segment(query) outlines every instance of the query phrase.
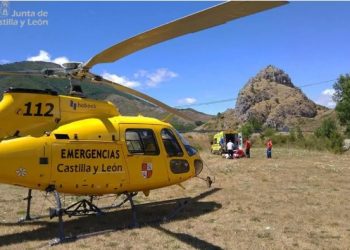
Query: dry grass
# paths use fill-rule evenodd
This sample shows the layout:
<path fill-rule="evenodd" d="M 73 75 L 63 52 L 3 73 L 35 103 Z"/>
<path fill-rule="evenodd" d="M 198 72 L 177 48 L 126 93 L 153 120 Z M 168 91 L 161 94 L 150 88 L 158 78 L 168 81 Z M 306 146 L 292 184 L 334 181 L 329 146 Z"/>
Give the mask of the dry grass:
<path fill-rule="evenodd" d="M 105 232 L 100 234 L 54 247 L 54 249 L 189 249 L 197 248 L 206 249 L 345 249 L 350 246 L 350 154 L 338 156 L 327 153 L 310 152 L 293 149 L 273 149 L 273 159 L 265 160 L 264 149 L 253 148 L 251 159 L 229 160 L 205 152 L 201 154 L 212 171 L 203 174 L 215 175 L 215 182 L 212 189 L 208 189 L 203 181 L 197 178 L 184 183 L 186 191 L 177 186 L 152 191 L 149 198 L 139 194 L 136 198 L 138 204 L 147 203 L 138 207 L 138 217 L 142 227 L 135 229 L 129 229 L 130 213 L 127 206 L 100 216 L 66 218 L 66 234 Z M 13 222 L 24 213 L 26 202 L 22 200 L 26 193 L 25 189 L 4 185 L 0 185 L 0 246 L 4 249 L 27 249 L 48 248 L 48 241 L 55 237 L 57 229 L 56 219 L 51 220 L 47 219 L 22 225 Z M 151 221 L 160 219 L 176 208 L 175 202 L 168 201 L 188 196 L 195 197 L 186 208 L 169 222 L 153 223 Z M 50 202 L 44 202 L 42 193 L 34 192 L 33 206 L 36 214 L 47 213 L 46 209 L 50 206 Z M 114 199 L 109 199 L 98 202 L 101 204 Z"/>

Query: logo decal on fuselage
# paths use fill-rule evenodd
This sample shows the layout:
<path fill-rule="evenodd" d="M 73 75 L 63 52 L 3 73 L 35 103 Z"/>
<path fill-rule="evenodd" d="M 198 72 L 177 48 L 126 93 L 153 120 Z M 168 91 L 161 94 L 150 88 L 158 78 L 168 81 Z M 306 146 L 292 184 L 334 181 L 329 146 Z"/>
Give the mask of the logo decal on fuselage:
<path fill-rule="evenodd" d="M 96 105 L 94 104 L 84 103 L 76 102 L 72 100 L 70 102 L 70 107 L 74 109 L 72 110 L 77 110 L 77 108 L 88 109 L 96 109 Z"/>
<path fill-rule="evenodd" d="M 143 177 L 146 178 L 150 178 L 152 175 L 152 170 L 153 168 L 152 163 L 142 163 L 142 165 L 141 172 Z"/>
<path fill-rule="evenodd" d="M 16 170 L 16 172 L 17 176 L 22 177 L 26 176 L 27 174 L 27 172 L 25 168 L 20 168 Z"/>
<path fill-rule="evenodd" d="M 70 107 L 72 107 L 75 111 L 77 107 L 77 103 L 71 100 L 70 103 Z"/>

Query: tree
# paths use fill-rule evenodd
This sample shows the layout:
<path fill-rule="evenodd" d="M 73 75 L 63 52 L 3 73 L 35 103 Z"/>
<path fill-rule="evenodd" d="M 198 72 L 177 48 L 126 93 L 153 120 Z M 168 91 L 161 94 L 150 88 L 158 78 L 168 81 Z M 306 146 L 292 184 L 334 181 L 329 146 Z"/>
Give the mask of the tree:
<path fill-rule="evenodd" d="M 316 137 L 321 138 L 319 137 L 324 137 L 329 139 L 331 138 L 333 134 L 337 132 L 337 128 L 336 123 L 333 119 L 329 118 L 328 118 L 324 120 L 323 120 L 320 126 L 320 127 L 317 128 L 314 134 L 315 134 Z"/>
<path fill-rule="evenodd" d="M 328 149 L 332 151 L 337 153 L 341 153 L 342 152 L 343 138 L 337 127 L 336 123 L 333 119 L 329 118 L 328 118 L 324 120 L 323 121 L 320 127 L 316 129 L 315 133 L 314 133 L 317 138 L 323 139 L 324 143 Z"/>
<path fill-rule="evenodd" d="M 254 117 L 250 117 L 247 122 L 252 127 L 253 131 L 253 132 L 260 133 L 262 130 L 263 123 L 256 118 Z"/>
<path fill-rule="evenodd" d="M 253 128 L 251 124 L 249 123 L 245 123 L 241 128 L 241 130 L 243 138 L 249 138 L 254 131 L 253 132 Z"/>
<path fill-rule="evenodd" d="M 297 139 L 300 140 L 304 140 L 304 136 L 302 131 L 300 127 L 298 126 L 296 127 L 296 131 Z"/>
<path fill-rule="evenodd" d="M 295 142 L 296 140 L 296 132 L 294 128 L 292 128 L 289 132 L 289 141 L 291 142 Z"/>
<path fill-rule="evenodd" d="M 247 122 L 243 124 L 242 128 L 241 126 L 241 131 L 244 138 L 248 138 L 249 137 L 254 133 L 261 132 L 262 130 L 262 122 L 261 122 L 257 119 L 254 117 L 250 117 Z"/>
<path fill-rule="evenodd" d="M 333 97 L 334 101 L 337 103 L 335 109 L 337 113 L 338 118 L 341 124 L 346 127 L 346 134 L 350 136 L 350 74 L 345 74 L 347 75 L 341 75 L 336 82 L 333 87 L 334 87 L 335 93 Z"/>

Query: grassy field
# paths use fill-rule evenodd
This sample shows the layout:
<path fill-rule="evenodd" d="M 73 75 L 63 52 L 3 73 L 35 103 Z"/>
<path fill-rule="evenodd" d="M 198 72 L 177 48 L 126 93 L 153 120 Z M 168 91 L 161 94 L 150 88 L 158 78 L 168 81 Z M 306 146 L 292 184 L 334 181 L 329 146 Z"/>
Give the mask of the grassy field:
<path fill-rule="evenodd" d="M 83 237 L 73 242 L 55 246 L 54 249 L 190 249 L 198 248 L 203 249 L 349 249 L 350 243 L 350 153 L 339 156 L 323 152 L 312 152 L 283 148 L 274 148 L 272 160 L 265 159 L 264 148 L 252 148 L 252 159 L 229 160 L 202 151 L 202 156 L 209 168 L 204 170 L 203 177 L 209 175 L 215 178 L 215 182 L 210 190 L 198 177 L 184 183 L 185 190 L 178 186 L 174 186 L 152 191 L 149 197 L 139 194 L 136 198 L 140 227 L 136 229 L 127 228 L 131 217 L 129 206 L 124 206 L 120 209 L 111 211 L 104 215 L 72 218 L 65 217 L 66 234 L 94 234 L 93 236 Z M 29 249 L 48 248 L 48 242 L 57 234 L 57 219 L 43 219 L 39 221 L 18 225 L 15 220 L 24 215 L 26 190 L 18 187 L 0 185 L 0 247 L 4 249 Z M 34 191 L 33 206 L 34 214 L 46 216 L 48 207 L 53 207 L 52 198 L 46 199 L 42 193 Z M 184 197 L 192 197 L 181 212 L 169 220 L 163 220 L 177 208 L 177 202 L 183 201 Z M 101 205 L 113 202 L 114 198 L 110 197 L 97 202 Z M 65 197 L 65 202 L 73 201 L 77 198 Z"/>

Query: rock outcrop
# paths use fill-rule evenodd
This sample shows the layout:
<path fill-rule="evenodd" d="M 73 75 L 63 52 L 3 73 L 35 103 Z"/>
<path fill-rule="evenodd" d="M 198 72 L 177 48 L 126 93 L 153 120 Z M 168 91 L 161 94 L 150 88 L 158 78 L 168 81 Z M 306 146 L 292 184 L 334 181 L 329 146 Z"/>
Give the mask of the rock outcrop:
<path fill-rule="evenodd" d="M 240 92 L 237 99 L 235 111 L 236 111 L 236 116 L 241 123 L 245 122 L 251 118 L 255 118 L 264 124 L 278 129 L 282 129 L 297 118 L 311 118 L 316 116 L 318 107 L 314 102 L 307 98 L 305 94 L 300 89 L 295 87 L 290 78 L 284 71 L 273 66 L 269 65 L 258 73 L 255 77 L 251 78 Z"/>

